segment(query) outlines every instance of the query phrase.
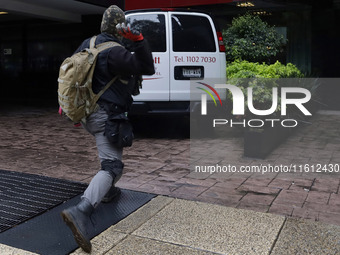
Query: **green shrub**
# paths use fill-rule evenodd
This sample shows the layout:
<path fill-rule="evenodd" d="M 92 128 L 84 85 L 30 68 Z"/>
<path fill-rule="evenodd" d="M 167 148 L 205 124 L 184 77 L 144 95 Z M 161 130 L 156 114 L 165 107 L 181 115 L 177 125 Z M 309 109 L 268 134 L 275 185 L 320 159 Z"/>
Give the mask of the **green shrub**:
<path fill-rule="evenodd" d="M 300 78 L 304 77 L 300 70 L 294 65 L 290 63 L 284 65 L 277 61 L 275 64 L 270 65 L 263 63 L 262 64 L 253 62 L 243 61 L 237 60 L 227 65 L 227 77 L 230 78 Z"/>
<path fill-rule="evenodd" d="M 262 64 L 245 61 L 241 61 L 237 60 L 227 65 L 227 73 L 228 83 L 238 86 L 242 90 L 246 101 L 247 99 L 247 91 L 248 87 L 253 87 L 253 104 L 256 109 L 261 110 L 265 110 L 270 108 L 272 104 L 272 96 L 273 92 L 271 88 L 275 87 L 279 88 L 287 83 L 287 79 L 282 78 L 303 78 L 304 76 L 295 65 L 291 64 L 284 65 L 277 61 L 276 63 L 270 65 L 263 63 Z M 227 91 L 229 102 L 231 102 L 232 98 L 231 92 Z M 278 112 L 280 109 L 280 96 L 279 98 L 277 110 Z"/>
<path fill-rule="evenodd" d="M 226 49 L 226 53 L 227 61 L 234 61 L 238 59 L 258 62 L 267 61 L 272 57 L 275 56 L 282 50 L 282 46 L 286 43 L 282 35 L 277 32 L 273 26 L 269 26 L 266 22 L 262 21 L 259 16 L 255 16 L 250 14 L 247 14 L 233 19 L 231 26 L 227 29 L 223 31 L 223 36 Z"/>

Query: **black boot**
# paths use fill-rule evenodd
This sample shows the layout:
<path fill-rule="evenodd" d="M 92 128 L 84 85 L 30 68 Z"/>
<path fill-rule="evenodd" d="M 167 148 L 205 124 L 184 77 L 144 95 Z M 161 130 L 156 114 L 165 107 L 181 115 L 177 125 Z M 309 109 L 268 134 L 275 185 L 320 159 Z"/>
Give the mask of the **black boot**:
<path fill-rule="evenodd" d="M 111 202 L 114 198 L 118 197 L 121 193 L 121 192 L 120 188 L 116 187 L 113 185 L 107 193 L 102 200 L 103 203 L 107 203 Z"/>
<path fill-rule="evenodd" d="M 90 253 L 92 246 L 88 234 L 88 227 L 87 227 L 90 222 L 90 216 L 94 209 L 91 203 L 87 199 L 82 199 L 78 205 L 63 210 L 61 214 L 64 221 L 73 233 L 75 239 L 78 244 L 85 252 Z"/>

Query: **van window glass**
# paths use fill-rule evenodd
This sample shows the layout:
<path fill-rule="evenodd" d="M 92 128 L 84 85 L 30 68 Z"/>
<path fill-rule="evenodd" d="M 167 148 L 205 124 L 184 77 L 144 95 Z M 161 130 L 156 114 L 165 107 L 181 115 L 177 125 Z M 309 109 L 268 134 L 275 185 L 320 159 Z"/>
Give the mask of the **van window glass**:
<path fill-rule="evenodd" d="M 149 43 L 152 52 L 166 52 L 166 47 L 165 24 L 165 16 L 162 14 L 142 14 L 140 15 L 132 15 L 128 17 L 126 22 L 131 25 L 131 28 L 134 28 L 140 31 Z"/>
<path fill-rule="evenodd" d="M 202 16 L 186 15 L 181 15 L 177 14 L 172 16 L 172 21 L 173 43 L 173 52 L 216 52 L 216 47 L 214 39 L 214 34 L 212 30 L 211 24 L 207 18 Z"/>

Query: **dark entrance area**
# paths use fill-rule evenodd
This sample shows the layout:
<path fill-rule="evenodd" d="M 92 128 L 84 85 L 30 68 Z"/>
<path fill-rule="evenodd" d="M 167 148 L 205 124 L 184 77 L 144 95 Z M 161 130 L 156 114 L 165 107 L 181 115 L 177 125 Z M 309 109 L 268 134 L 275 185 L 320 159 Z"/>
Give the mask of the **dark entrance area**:
<path fill-rule="evenodd" d="M 64 59 L 72 54 L 83 40 L 88 36 L 99 33 L 100 23 L 101 17 L 94 16 L 84 17 L 83 22 L 78 24 L 74 23 L 67 24 L 44 20 L 31 19 L 29 18 L 13 22 L 0 23 L 0 32 L 2 35 L 0 39 L 1 58 L 0 59 L 0 75 L 1 79 L 0 86 L 0 106 L 12 104 L 18 105 L 43 106 L 57 106 L 57 80 L 60 65 Z"/>

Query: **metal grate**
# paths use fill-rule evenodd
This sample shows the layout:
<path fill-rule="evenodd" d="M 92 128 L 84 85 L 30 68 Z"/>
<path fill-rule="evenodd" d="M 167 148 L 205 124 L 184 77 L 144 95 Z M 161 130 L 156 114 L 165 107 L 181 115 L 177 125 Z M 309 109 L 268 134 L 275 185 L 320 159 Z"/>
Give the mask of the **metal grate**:
<path fill-rule="evenodd" d="M 48 177 L 10 171 L 0 170 L 0 233 L 19 224 L 56 206 L 83 192 L 86 188 L 87 184 L 52 178 Z"/>

